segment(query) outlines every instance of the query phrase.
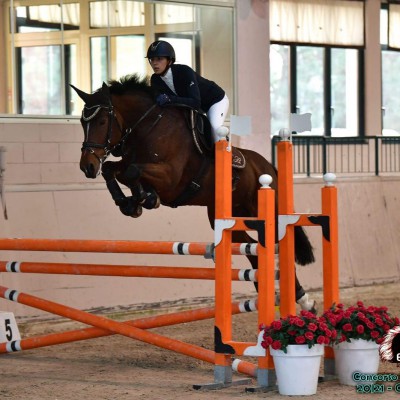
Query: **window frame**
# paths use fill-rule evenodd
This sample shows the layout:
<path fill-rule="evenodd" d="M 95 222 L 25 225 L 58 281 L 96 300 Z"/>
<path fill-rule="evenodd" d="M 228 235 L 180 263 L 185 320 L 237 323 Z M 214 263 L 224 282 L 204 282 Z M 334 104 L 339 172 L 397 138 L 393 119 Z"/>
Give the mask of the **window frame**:
<path fill-rule="evenodd" d="M 357 96 L 359 105 L 357 118 L 358 127 L 356 137 L 365 137 L 365 98 L 364 94 L 365 76 L 365 66 L 364 47 L 358 46 L 351 47 L 347 46 L 318 45 L 314 44 L 298 43 L 291 43 L 276 41 L 270 41 L 271 45 L 279 45 L 288 46 L 289 56 L 289 78 L 290 82 L 289 89 L 289 99 L 290 113 L 297 113 L 298 108 L 297 101 L 297 57 L 296 53 L 297 47 L 318 47 L 324 49 L 323 90 L 324 102 L 324 136 L 332 137 L 332 124 L 331 109 L 332 105 L 331 74 L 331 49 L 335 48 L 354 49 L 358 51 L 358 75 Z M 333 137 L 340 140 L 340 137 Z"/>
<path fill-rule="evenodd" d="M 16 62 L 18 49 L 28 46 L 36 46 L 57 45 L 61 46 L 61 63 L 62 67 L 61 90 L 61 100 L 64 110 L 62 116 L 71 115 L 71 95 L 68 84 L 68 75 L 69 68 L 68 61 L 65 56 L 65 45 L 76 45 L 76 53 L 79 60 L 76 67 L 77 83 L 83 91 L 91 91 L 91 81 L 90 38 L 95 37 L 107 37 L 107 73 L 108 79 L 115 78 L 112 67 L 114 62 L 113 58 L 112 41 L 113 37 L 129 35 L 144 35 L 146 47 L 159 36 L 171 36 L 193 32 L 193 35 L 188 34 L 193 40 L 195 69 L 201 74 L 201 57 L 202 53 L 200 33 L 195 31 L 196 23 L 155 24 L 154 17 L 156 1 L 137 0 L 144 4 L 145 12 L 145 22 L 143 26 L 122 27 L 112 28 L 90 28 L 89 23 L 89 14 L 90 0 L 67 0 L 62 4 L 79 2 L 80 18 L 78 29 L 69 29 L 57 31 L 36 33 L 25 33 L 17 32 L 13 22 L 10 23 L 10 8 L 25 7 L 40 5 L 60 5 L 60 1 L 50 0 L 20 0 L 17 4 L 16 0 L 8 0 L 3 4 L 6 41 L 7 39 L 6 52 L 7 85 L 11 89 L 11 94 L 5 101 L 7 114 L 21 115 L 21 98 L 21 73 Z M 199 7 L 211 6 L 232 11 L 232 34 L 231 39 L 232 55 L 233 59 L 235 55 L 235 26 L 234 22 L 235 12 L 235 0 L 229 0 L 197 0 L 179 1 L 174 0 L 165 4 Z M 231 66 L 231 79 L 232 101 L 235 97 L 235 91 L 234 86 L 236 69 Z M 58 24 L 43 22 L 43 26 L 49 27 L 60 26 Z M 146 75 L 152 75 L 151 67 L 147 65 Z"/>

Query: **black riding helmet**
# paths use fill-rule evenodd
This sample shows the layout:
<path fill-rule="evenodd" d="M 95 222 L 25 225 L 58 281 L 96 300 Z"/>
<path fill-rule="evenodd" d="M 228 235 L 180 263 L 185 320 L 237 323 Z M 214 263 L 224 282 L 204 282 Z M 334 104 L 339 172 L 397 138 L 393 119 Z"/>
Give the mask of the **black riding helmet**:
<path fill-rule="evenodd" d="M 159 40 L 157 40 L 150 45 L 148 49 L 146 58 L 150 59 L 154 57 L 165 57 L 169 58 L 172 62 L 173 63 L 175 62 L 176 58 L 174 49 L 171 44 L 165 41 Z"/>

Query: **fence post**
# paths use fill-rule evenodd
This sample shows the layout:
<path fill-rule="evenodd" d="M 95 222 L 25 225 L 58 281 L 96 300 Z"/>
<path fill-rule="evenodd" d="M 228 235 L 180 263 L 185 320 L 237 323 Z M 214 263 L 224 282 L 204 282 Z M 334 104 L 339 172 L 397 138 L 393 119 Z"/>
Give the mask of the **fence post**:
<path fill-rule="evenodd" d="M 321 189 L 322 210 L 322 214 L 328 216 L 328 228 L 325 234 L 323 230 L 323 283 L 324 311 L 331 307 L 333 303 L 339 303 L 339 278 L 338 255 L 338 218 L 337 195 L 337 188 L 333 185 L 336 178 L 335 174 L 328 173 L 323 176 L 326 185 Z M 324 365 L 326 375 L 334 375 L 335 372 L 333 348 L 326 346 L 325 351 Z"/>
<path fill-rule="evenodd" d="M 375 175 L 378 176 L 379 174 L 379 140 L 377 136 L 376 136 L 374 141 L 375 143 Z"/>
<path fill-rule="evenodd" d="M 290 314 L 296 315 L 295 288 L 295 266 L 294 243 L 294 227 L 291 223 L 285 226 L 285 233 L 283 238 L 280 238 L 279 245 L 280 271 L 280 311 L 282 317 Z M 292 150 L 292 144 L 290 140 L 290 133 L 286 128 L 280 131 L 282 140 L 278 146 L 278 190 L 279 194 L 278 199 L 278 210 L 279 216 L 291 215 L 294 213 L 293 196 L 293 173 Z M 278 230 L 281 230 L 279 225 Z"/>
<path fill-rule="evenodd" d="M 228 229 L 223 229 L 217 226 L 223 219 L 232 219 L 232 157 L 231 148 L 225 139 L 221 138 L 215 145 L 215 235 L 222 235 L 215 239 L 215 267 L 216 271 L 215 282 L 215 359 L 214 378 L 215 382 L 228 383 L 232 381 L 231 354 L 227 354 L 218 348 L 218 342 L 222 342 L 231 341 L 232 337 L 231 292 L 231 279 L 227 279 L 231 274 L 231 265 L 232 261 L 231 252 L 231 245 L 232 231 Z"/>

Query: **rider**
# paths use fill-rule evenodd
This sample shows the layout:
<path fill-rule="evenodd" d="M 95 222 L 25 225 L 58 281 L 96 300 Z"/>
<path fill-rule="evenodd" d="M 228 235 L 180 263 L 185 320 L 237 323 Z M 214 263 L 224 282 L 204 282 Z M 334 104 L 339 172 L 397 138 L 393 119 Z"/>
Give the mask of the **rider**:
<path fill-rule="evenodd" d="M 195 109 L 206 113 L 211 125 L 212 133 L 215 142 L 219 140 L 219 134 L 228 135 L 228 129 L 223 125 L 229 106 L 229 100 L 225 93 L 225 91 L 214 82 L 204 78 L 187 65 L 178 64 L 174 64 L 176 59 L 174 49 L 170 43 L 161 40 L 157 40 L 150 45 L 147 52 L 147 57 L 154 73 L 151 77 L 151 86 L 157 88 L 161 94 L 157 98 L 157 104 L 161 106 L 169 104 L 182 104 L 187 105 Z"/>

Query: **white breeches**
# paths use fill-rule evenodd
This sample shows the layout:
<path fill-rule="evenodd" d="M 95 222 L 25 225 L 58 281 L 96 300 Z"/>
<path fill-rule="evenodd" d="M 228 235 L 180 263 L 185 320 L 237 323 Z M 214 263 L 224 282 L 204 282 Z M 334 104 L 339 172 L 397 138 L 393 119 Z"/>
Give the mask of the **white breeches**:
<path fill-rule="evenodd" d="M 226 118 L 229 107 L 229 98 L 225 95 L 223 99 L 217 103 L 212 106 L 207 113 L 207 116 L 210 122 L 211 126 L 212 135 L 215 143 L 219 140 L 217 132 L 218 128 L 222 127 Z"/>

